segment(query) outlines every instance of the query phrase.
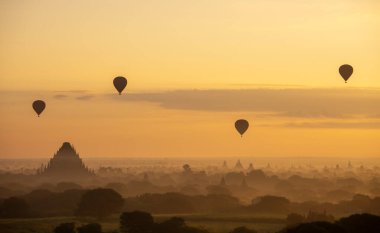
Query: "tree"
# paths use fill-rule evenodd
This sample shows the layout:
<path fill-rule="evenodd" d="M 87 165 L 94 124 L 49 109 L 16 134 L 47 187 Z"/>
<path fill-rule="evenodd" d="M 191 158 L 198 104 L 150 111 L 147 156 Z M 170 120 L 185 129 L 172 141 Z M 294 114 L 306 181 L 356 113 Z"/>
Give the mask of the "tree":
<path fill-rule="evenodd" d="M 82 216 L 92 216 L 100 218 L 119 212 L 123 205 L 124 201 L 121 195 L 112 189 L 107 189 L 100 188 L 96 189 L 90 190 L 83 195 L 78 206 L 77 215 Z"/>
<path fill-rule="evenodd" d="M 288 226 L 292 226 L 297 225 L 305 221 L 305 217 L 299 214 L 295 213 L 292 213 L 287 216 L 286 221 Z"/>
<path fill-rule="evenodd" d="M 138 211 L 135 211 L 131 212 L 125 212 L 121 214 L 120 219 L 120 231 L 123 233 L 152 233 L 153 231 L 154 224 L 153 217 L 149 213 Z"/>
<path fill-rule="evenodd" d="M 380 215 L 380 197 L 374 197 L 376 198 L 372 199 L 369 209 L 369 213 L 376 214 L 376 215 Z"/>
<path fill-rule="evenodd" d="M 61 223 L 61 224 L 57 226 L 54 230 L 54 233 L 75 233 L 75 223 Z"/>
<path fill-rule="evenodd" d="M 29 206 L 24 199 L 23 199 L 16 197 L 12 197 L 5 199 L 0 207 L 0 216 L 6 218 L 14 218 L 27 217 L 29 214 Z"/>
<path fill-rule="evenodd" d="M 226 186 L 222 185 L 210 185 L 206 187 L 207 193 L 209 195 L 231 195 L 231 192 Z"/>
<path fill-rule="evenodd" d="M 37 217 L 66 216 L 70 216 L 74 215 L 75 211 L 77 208 L 81 198 L 86 191 L 87 190 L 67 190 L 61 193 L 57 193 L 46 190 L 35 190 L 27 194 L 23 195 L 23 197 L 27 202 L 30 206 L 30 209 L 34 211 L 30 213 Z"/>
<path fill-rule="evenodd" d="M 329 222 L 333 222 L 335 220 L 333 215 L 328 215 L 326 212 L 322 213 L 315 212 L 311 211 L 310 210 L 306 218 L 307 223 L 308 222 L 315 222 L 320 221 Z"/>
<path fill-rule="evenodd" d="M 192 170 L 189 164 L 185 164 L 184 166 L 183 164 L 183 174 L 191 174 L 192 172 Z"/>
<path fill-rule="evenodd" d="M 239 227 L 238 227 L 232 230 L 230 233 L 257 233 L 257 231 L 250 229 L 247 228 L 243 226 Z"/>
<path fill-rule="evenodd" d="M 96 223 L 89 223 L 91 224 L 84 225 L 80 227 L 77 228 L 78 233 L 102 233 L 102 229 L 100 224 Z"/>
<path fill-rule="evenodd" d="M 169 193 L 161 194 L 155 193 L 153 194 L 145 194 L 141 195 L 138 199 L 141 209 L 139 210 L 143 210 L 155 213 L 179 213 L 190 212 L 194 211 L 194 203 L 192 202 L 190 197 L 179 193 Z M 143 206 L 140 205 L 143 204 Z"/>
<path fill-rule="evenodd" d="M 153 233 L 209 233 L 205 230 L 193 227 L 190 227 L 186 225 L 184 219 L 177 217 L 173 217 L 163 222 L 156 224 L 155 225 Z"/>
<path fill-rule="evenodd" d="M 170 219 L 156 225 L 154 232 L 157 233 L 178 233 L 183 232 L 183 228 L 185 228 L 186 227 L 185 222 L 182 218 L 174 217 Z"/>
<path fill-rule="evenodd" d="M 340 219 L 337 223 L 341 226 L 345 228 L 348 233 L 376 233 L 380 232 L 380 216 L 373 215 L 369 214 L 355 214 L 348 217 Z"/>
<path fill-rule="evenodd" d="M 82 189 L 82 187 L 80 185 L 73 182 L 61 182 L 57 184 L 55 189 L 57 190 L 55 191 L 61 192 L 72 189 Z"/>
<path fill-rule="evenodd" d="M 268 195 L 266 196 L 259 197 L 253 200 L 252 199 L 252 203 L 251 208 L 256 211 L 261 212 L 272 213 L 270 212 L 284 213 L 288 212 L 290 202 L 287 198 L 281 197 Z"/>
<path fill-rule="evenodd" d="M 343 218 L 338 221 L 334 223 L 321 221 L 315 222 L 303 223 L 296 226 L 291 226 L 279 232 L 284 233 L 376 233 L 380 232 L 380 216 L 373 215 L 369 214 L 355 214 L 348 217 Z"/>
<path fill-rule="evenodd" d="M 331 223 L 327 222 L 314 222 L 310 223 L 303 223 L 297 226 L 290 228 L 286 229 L 283 231 L 280 232 L 282 233 L 346 233 L 346 231 L 341 227 L 336 224 Z"/>

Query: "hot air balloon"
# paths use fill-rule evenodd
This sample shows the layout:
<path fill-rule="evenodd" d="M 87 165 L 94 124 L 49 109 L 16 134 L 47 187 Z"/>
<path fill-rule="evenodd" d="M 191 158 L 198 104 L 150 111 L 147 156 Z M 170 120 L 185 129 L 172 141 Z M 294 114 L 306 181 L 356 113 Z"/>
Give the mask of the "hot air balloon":
<path fill-rule="evenodd" d="M 242 137 L 245 132 L 246 132 L 249 127 L 249 122 L 247 120 L 243 119 L 240 119 L 235 122 L 235 127 L 238 132 Z"/>
<path fill-rule="evenodd" d="M 348 78 L 349 79 L 353 72 L 353 67 L 351 65 L 345 64 L 341 66 L 340 65 L 339 72 L 340 74 L 347 84 L 347 82 Z"/>
<path fill-rule="evenodd" d="M 37 100 L 33 102 L 32 106 L 35 112 L 36 112 L 38 116 L 39 118 L 39 116 L 44 110 L 46 106 L 45 102 L 41 100 Z"/>
<path fill-rule="evenodd" d="M 120 96 L 121 94 L 121 93 L 125 88 L 127 85 L 127 79 L 121 76 L 117 76 L 119 77 L 114 78 L 113 83 L 115 87 L 119 93 Z"/>

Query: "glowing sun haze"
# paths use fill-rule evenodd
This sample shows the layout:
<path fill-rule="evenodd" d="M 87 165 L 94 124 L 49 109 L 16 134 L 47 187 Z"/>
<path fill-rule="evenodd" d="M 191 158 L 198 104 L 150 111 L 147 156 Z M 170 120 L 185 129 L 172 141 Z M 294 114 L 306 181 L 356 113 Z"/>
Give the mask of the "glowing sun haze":
<path fill-rule="evenodd" d="M 373 157 L 380 156 L 380 42 L 380 0 L 254 0 L 212 0 L 208 1 L 194 0 L 102 1 L 98 0 L 78 1 L 34 0 L 24 1 L 2 0 L 0 7 L 0 157 L 50 157 L 63 141 L 71 141 L 84 157 L 99 156 L 210 156 L 320 156 Z M 128 85 L 122 96 L 118 96 L 111 80 L 119 74 L 128 78 Z M 234 129 L 234 120 L 245 117 L 252 125 L 242 139 Z M 338 72 L 339 66 L 346 63 L 354 66 L 354 73 L 346 85 Z M 30 106 L 35 99 L 44 99 L 48 106 L 38 119 Z"/>

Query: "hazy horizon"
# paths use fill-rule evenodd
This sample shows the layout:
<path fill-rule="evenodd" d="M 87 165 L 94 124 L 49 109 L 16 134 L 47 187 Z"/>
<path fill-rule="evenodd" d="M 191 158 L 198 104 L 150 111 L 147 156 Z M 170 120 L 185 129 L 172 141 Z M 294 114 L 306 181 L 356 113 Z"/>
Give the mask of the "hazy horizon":
<path fill-rule="evenodd" d="M 380 81 L 379 77 L 380 69 L 380 2 L 374 0 L 276 1 L 217 0 L 207 1 L 99 1 L 7 1 L 0 2 L 0 33 L 7 36 L 0 37 L 0 158 L 13 157 L 50 157 L 65 140 L 71 142 L 82 156 L 97 157 L 107 155 L 115 156 L 172 157 L 189 155 L 216 157 L 251 155 L 263 157 L 314 156 L 352 158 L 380 157 Z M 113 78 L 120 75 L 128 78 L 128 84 L 122 95 L 118 95 L 112 84 Z M 346 84 L 337 70 L 343 64 L 352 64 L 355 72 Z M 234 122 L 241 118 L 248 120 L 251 126 L 242 138 L 235 130 Z M 30 105 L 36 98 L 46 101 L 46 109 L 38 118 Z"/>

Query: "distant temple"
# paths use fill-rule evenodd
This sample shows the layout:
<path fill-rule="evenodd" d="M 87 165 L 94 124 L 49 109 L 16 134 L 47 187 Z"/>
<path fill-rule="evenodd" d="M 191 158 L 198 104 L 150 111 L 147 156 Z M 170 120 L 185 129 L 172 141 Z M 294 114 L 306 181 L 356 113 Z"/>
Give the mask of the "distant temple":
<path fill-rule="evenodd" d="M 246 170 L 250 171 L 254 170 L 253 164 L 251 163 L 250 162 L 248 169 Z"/>
<path fill-rule="evenodd" d="M 243 170 L 244 169 L 240 161 L 241 160 L 238 160 L 235 166 L 235 169 L 238 170 Z"/>
<path fill-rule="evenodd" d="M 78 154 L 69 142 L 64 142 L 63 144 L 50 160 L 46 166 L 42 166 L 37 172 L 38 175 L 48 178 L 63 180 L 73 180 L 87 178 L 94 176 L 94 172 L 86 167 L 81 159 Z"/>

